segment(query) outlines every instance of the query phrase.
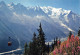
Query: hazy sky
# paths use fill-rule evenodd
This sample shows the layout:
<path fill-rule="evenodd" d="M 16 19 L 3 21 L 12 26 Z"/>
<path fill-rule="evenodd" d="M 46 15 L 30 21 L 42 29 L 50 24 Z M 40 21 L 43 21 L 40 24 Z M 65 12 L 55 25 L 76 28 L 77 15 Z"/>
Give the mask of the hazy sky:
<path fill-rule="evenodd" d="M 7 3 L 12 3 L 10 2 L 16 3 L 14 4 L 20 3 L 26 6 L 51 6 L 57 8 L 62 8 L 67 10 L 71 10 L 76 13 L 79 14 L 80 14 L 80 0 L 0 0 L 1 1 L 5 1 Z"/>

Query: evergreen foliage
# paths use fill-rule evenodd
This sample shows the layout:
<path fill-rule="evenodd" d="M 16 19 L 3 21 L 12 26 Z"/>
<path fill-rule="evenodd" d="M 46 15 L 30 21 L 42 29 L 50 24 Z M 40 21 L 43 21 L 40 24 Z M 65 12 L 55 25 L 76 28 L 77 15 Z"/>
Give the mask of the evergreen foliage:
<path fill-rule="evenodd" d="M 52 55 L 56 55 L 56 54 L 63 54 L 63 55 L 67 53 L 68 55 L 71 55 L 74 54 L 75 55 L 75 54 L 80 54 L 80 40 L 79 37 L 76 36 L 75 38 L 74 35 L 73 36 L 71 31 L 69 32 L 69 36 L 67 40 L 61 43 L 60 39 L 59 39 L 56 37 L 56 38 L 54 38 L 54 43 L 52 42 L 52 44 L 51 47 L 49 46 L 49 42 L 48 45 L 45 44 L 45 35 L 42 28 L 41 23 L 40 23 L 39 29 L 37 29 L 38 30 L 38 36 L 36 36 L 36 33 L 34 31 L 33 38 L 32 38 L 32 42 L 29 43 L 29 47 L 26 42 L 24 47 L 24 55 L 49 55 L 50 52 L 50 50 L 53 51 L 53 53 L 51 52 Z M 80 30 L 78 31 L 78 36 L 80 36 Z M 73 51 L 73 53 L 72 52 L 73 49 L 75 49 L 75 51 Z M 50 49 L 50 48 L 52 48 Z M 74 48 L 72 49 L 72 48 Z M 66 51 L 66 50 L 68 50 Z M 65 53 L 65 52 L 67 52 Z M 76 52 L 78 52 L 76 53 Z M 78 51 L 77 51 L 78 50 Z"/>
<path fill-rule="evenodd" d="M 28 55 L 28 51 L 29 52 L 27 43 L 25 43 L 24 50 L 24 55 Z"/>
<path fill-rule="evenodd" d="M 36 37 L 35 31 L 33 35 L 32 42 L 29 43 L 29 48 L 28 49 L 29 50 L 27 54 L 27 48 L 26 47 L 27 47 L 27 44 L 25 45 L 25 52 L 24 52 L 24 55 L 45 55 L 45 51 L 46 51 L 46 45 L 45 45 L 45 35 L 44 32 L 43 33 L 42 26 L 41 26 L 41 23 L 40 23 L 39 29 L 38 29 L 38 33 L 39 33 L 38 36 Z M 49 48 L 49 47 L 48 48 Z M 49 49 L 48 49 L 49 50 Z M 49 51 L 48 52 L 49 52 Z"/>
<path fill-rule="evenodd" d="M 52 41 L 51 47 L 51 51 L 53 51 L 54 47 L 54 45 Z"/>
<path fill-rule="evenodd" d="M 27 55 L 32 55 L 32 42 L 30 42 L 29 45 L 29 54 Z"/>
<path fill-rule="evenodd" d="M 49 47 L 49 42 L 48 44 L 48 54 L 50 50 Z"/>
<path fill-rule="evenodd" d="M 38 55 L 38 51 L 39 53 L 38 49 L 38 45 L 37 40 L 35 32 L 33 35 L 33 39 L 31 40 L 33 40 L 32 45 L 32 55 L 36 55 L 34 54 Z"/>
<path fill-rule="evenodd" d="M 70 30 L 69 35 L 69 40 L 71 38 L 72 32 Z"/>
<path fill-rule="evenodd" d="M 40 55 L 44 54 L 42 55 L 44 55 L 45 51 L 45 46 L 46 48 L 45 41 L 45 35 L 42 29 L 41 22 L 38 30 L 39 35 L 38 33 L 38 39 L 39 47 Z"/>
<path fill-rule="evenodd" d="M 80 36 L 80 28 L 79 26 L 78 36 Z"/>

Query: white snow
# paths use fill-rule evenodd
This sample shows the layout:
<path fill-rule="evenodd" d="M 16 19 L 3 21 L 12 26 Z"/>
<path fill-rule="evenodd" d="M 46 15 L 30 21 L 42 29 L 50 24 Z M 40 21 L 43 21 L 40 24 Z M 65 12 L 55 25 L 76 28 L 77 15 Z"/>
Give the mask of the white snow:
<path fill-rule="evenodd" d="M 41 7 L 41 8 L 44 12 L 48 14 L 49 12 L 50 14 L 48 15 L 56 16 L 54 15 L 58 16 L 62 14 L 62 15 L 67 14 L 69 14 L 71 10 L 65 10 L 61 8 L 56 8 L 49 6 L 47 7 L 43 6 L 45 7 Z"/>
<path fill-rule="evenodd" d="M 5 52 L 0 53 L 1 54 L 13 53 L 14 52 L 22 50 L 19 48 L 18 49 Z"/>
<path fill-rule="evenodd" d="M 74 32 L 72 29 L 65 25 L 66 24 L 61 23 L 61 27 L 62 26 L 66 28 L 70 31 Z"/>

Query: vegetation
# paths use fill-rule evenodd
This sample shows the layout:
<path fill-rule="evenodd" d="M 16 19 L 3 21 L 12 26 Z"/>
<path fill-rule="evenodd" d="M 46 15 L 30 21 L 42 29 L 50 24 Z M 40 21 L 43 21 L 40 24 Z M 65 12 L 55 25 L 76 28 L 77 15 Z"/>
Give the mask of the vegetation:
<path fill-rule="evenodd" d="M 58 37 L 54 38 L 54 43 L 53 41 L 51 47 L 48 42 L 48 45 L 45 44 L 45 35 L 42 28 L 41 24 L 41 22 L 38 30 L 37 28 L 38 34 L 37 36 L 35 32 L 34 32 L 32 40 L 29 44 L 29 46 L 26 42 L 24 48 L 24 55 L 80 55 L 80 39 L 79 38 L 80 34 L 80 30 L 78 31 L 78 35 L 74 37 L 74 36 L 70 30 L 70 32 L 68 37 L 67 40 L 66 40 L 62 42 L 61 43 L 60 39 L 56 38 Z"/>
<path fill-rule="evenodd" d="M 38 35 L 37 37 L 35 32 L 34 31 L 32 42 L 31 41 L 28 47 L 28 51 L 29 50 L 27 53 L 27 46 L 25 46 L 25 48 L 24 55 L 45 55 L 47 51 L 46 52 L 47 46 L 45 44 L 45 35 L 42 28 L 41 23 L 40 24 L 39 29 L 37 29 L 39 34 Z M 25 45 L 26 45 L 26 44 L 25 43 Z M 48 47 L 49 47 L 49 46 L 48 45 Z"/>
<path fill-rule="evenodd" d="M 53 51 L 52 51 L 50 55 L 80 55 L 80 41 L 79 36 L 77 36 L 74 37 L 74 36 L 70 31 L 69 36 L 67 39 L 68 40 L 63 41 L 59 46 L 59 44 L 56 46 L 55 47 Z M 80 34 L 80 32 L 78 32 L 78 35 Z"/>

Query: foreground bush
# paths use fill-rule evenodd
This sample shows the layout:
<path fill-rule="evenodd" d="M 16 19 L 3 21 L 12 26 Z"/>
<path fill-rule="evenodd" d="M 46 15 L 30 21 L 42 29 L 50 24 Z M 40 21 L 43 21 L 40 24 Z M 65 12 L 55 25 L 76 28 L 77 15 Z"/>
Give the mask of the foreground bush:
<path fill-rule="evenodd" d="M 70 36 L 72 37 L 68 37 L 66 41 L 62 42 L 59 46 L 59 44 L 56 46 L 55 47 L 53 51 L 52 51 L 50 55 L 80 55 L 80 40 L 78 36 L 73 37 L 75 36 L 73 35 Z"/>

